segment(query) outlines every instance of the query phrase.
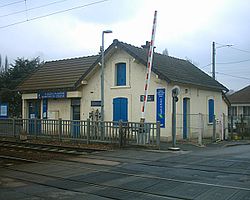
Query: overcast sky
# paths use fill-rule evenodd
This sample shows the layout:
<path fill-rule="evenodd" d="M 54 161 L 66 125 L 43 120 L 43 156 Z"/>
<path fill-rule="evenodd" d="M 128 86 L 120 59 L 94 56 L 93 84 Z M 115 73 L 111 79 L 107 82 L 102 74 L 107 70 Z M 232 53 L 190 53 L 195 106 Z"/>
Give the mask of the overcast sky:
<path fill-rule="evenodd" d="M 31 58 L 39 56 L 45 61 L 97 54 L 99 51 L 101 43 L 101 32 L 106 29 L 110 29 L 114 32 L 105 36 L 105 48 L 107 48 L 112 42 L 115 39 L 137 46 L 144 44 L 146 40 L 150 40 L 154 11 L 158 10 L 158 15 L 156 33 L 156 51 L 160 53 L 167 47 L 170 56 L 192 60 L 195 65 L 211 75 L 211 51 L 212 41 L 216 41 L 216 72 L 217 79 L 229 89 L 238 90 L 250 84 L 250 0 L 109 0 L 101 2 L 100 0 L 26 0 L 26 5 L 24 0 L 0 0 L 0 53 L 4 58 L 6 54 L 11 62 L 18 57 Z M 71 11 L 40 18 L 39 17 L 76 7 L 83 7 Z M 14 25 L 10 25 L 18 22 L 28 21 L 27 22 Z M 228 44 L 233 45 L 232 47 L 220 47 Z M 95 2 L 97 4 L 86 5 Z M 40 19 L 31 20 L 38 17 Z"/>

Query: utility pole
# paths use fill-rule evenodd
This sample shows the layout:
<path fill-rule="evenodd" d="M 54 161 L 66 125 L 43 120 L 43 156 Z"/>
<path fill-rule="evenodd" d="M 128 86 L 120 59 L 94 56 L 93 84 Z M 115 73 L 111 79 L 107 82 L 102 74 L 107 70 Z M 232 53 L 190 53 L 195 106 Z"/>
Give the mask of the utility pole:
<path fill-rule="evenodd" d="M 213 40 L 212 45 L 212 78 L 215 79 L 215 63 L 216 49 L 226 47 L 231 47 L 234 45 L 230 44 L 229 44 L 218 46 L 216 48 L 215 43 Z"/>
<path fill-rule="evenodd" d="M 104 34 L 112 33 L 112 31 L 110 30 L 104 30 L 106 31 L 102 31 L 102 39 L 101 54 L 101 120 L 103 123 L 104 119 L 104 63 L 105 65 L 104 58 Z"/>
<path fill-rule="evenodd" d="M 215 56 L 216 52 L 215 47 L 215 42 L 213 42 L 212 45 L 212 76 L 214 80 L 215 78 Z"/>

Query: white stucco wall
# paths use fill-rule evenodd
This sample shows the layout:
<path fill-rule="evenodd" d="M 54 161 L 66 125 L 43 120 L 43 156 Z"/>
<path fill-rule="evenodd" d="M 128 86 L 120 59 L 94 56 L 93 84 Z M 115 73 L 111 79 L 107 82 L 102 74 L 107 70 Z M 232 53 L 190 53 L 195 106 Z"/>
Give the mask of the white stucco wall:
<path fill-rule="evenodd" d="M 104 110 L 105 114 L 104 118 L 107 122 L 113 120 L 113 99 L 117 97 L 124 97 L 128 99 L 128 120 L 139 122 L 141 115 L 141 108 L 142 104 L 140 101 L 140 95 L 144 95 L 144 90 L 146 67 L 137 62 L 134 58 L 122 50 L 119 50 L 109 58 L 105 65 L 104 75 L 105 79 L 105 101 Z M 222 97 L 221 92 L 199 89 L 193 86 L 178 84 L 181 90 L 181 91 L 177 105 L 177 113 L 179 118 L 182 117 L 183 109 L 182 105 L 183 98 L 190 98 L 190 114 L 196 114 L 201 113 L 208 116 L 208 99 L 214 99 L 215 107 L 215 115 L 219 116 L 223 113 L 227 115 L 227 106 Z M 165 81 L 157 78 L 156 74 L 152 73 L 151 76 L 151 80 L 148 95 L 155 95 L 155 102 L 148 102 L 145 117 L 148 122 L 156 122 L 156 88 L 166 88 L 166 128 L 162 128 L 161 132 L 163 136 L 167 137 L 171 136 L 171 125 L 172 101 L 171 90 L 175 84 L 169 84 Z M 100 109 L 100 107 L 90 107 L 91 100 L 100 100 L 100 70 L 98 70 L 87 80 L 88 84 L 82 87 L 82 107 L 83 119 L 87 119 L 90 111 L 94 109 Z M 126 74 L 126 86 L 115 86 L 115 64 L 121 62 L 125 62 L 127 67 Z M 178 131 L 181 138 L 181 130 Z M 179 121 L 181 127 L 181 119 Z"/>
<path fill-rule="evenodd" d="M 65 120 L 70 120 L 71 118 L 71 100 L 69 99 L 49 99 L 48 102 L 48 118 L 52 119 L 56 119 L 61 118 Z"/>
<path fill-rule="evenodd" d="M 105 83 L 105 88 L 104 92 L 105 96 L 104 109 L 105 114 L 104 117 L 105 121 L 113 121 L 113 99 L 119 97 L 124 97 L 128 99 L 128 121 L 140 122 L 142 101 L 140 103 L 140 95 L 144 95 L 144 90 L 146 67 L 139 63 L 132 57 L 122 50 L 117 49 L 117 51 L 110 58 L 106 59 L 104 74 Z M 180 119 L 176 126 L 182 126 L 183 98 L 190 98 L 190 114 L 196 114 L 201 113 L 208 116 L 208 99 L 214 99 L 215 111 L 215 115 L 219 116 L 223 114 L 228 115 L 227 106 L 222 97 L 221 92 L 201 89 L 191 85 L 178 84 L 181 90 L 181 91 L 177 105 L 177 120 Z M 175 84 L 169 84 L 165 81 L 159 79 L 157 75 L 152 72 L 149 90 L 149 95 L 154 95 L 154 102 L 148 102 L 147 105 L 145 118 L 147 122 L 156 122 L 156 88 L 165 88 L 166 90 L 165 108 L 166 112 L 166 128 L 161 128 L 161 135 L 166 138 L 171 138 L 171 125 L 172 101 L 171 90 Z M 95 71 L 91 73 L 91 75 L 84 80 L 84 84 L 76 91 L 70 93 L 69 97 L 81 97 L 81 120 L 86 120 L 89 116 L 89 112 L 98 109 L 100 112 L 100 107 L 91 107 L 91 101 L 100 101 L 100 66 L 98 66 Z M 48 112 L 59 111 L 59 118 L 66 119 L 72 119 L 71 112 L 71 99 L 49 99 L 48 104 Z M 125 62 L 127 67 L 126 74 L 126 86 L 121 86 L 119 87 L 115 86 L 115 64 L 121 62 Z M 182 137 L 182 130 L 177 128 L 177 133 L 178 137 Z M 22 96 L 26 100 L 30 95 L 26 94 Z M 34 94 L 30 94 L 31 98 L 34 98 Z M 27 105 L 22 107 L 27 110 Z"/>

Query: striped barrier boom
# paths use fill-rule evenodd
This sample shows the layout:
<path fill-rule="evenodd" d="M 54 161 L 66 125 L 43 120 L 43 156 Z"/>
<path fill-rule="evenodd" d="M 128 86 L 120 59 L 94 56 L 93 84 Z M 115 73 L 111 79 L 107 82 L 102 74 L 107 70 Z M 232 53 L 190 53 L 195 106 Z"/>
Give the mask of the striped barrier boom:
<path fill-rule="evenodd" d="M 147 70 L 146 76 L 145 79 L 144 94 L 143 103 L 141 111 L 142 111 L 141 117 L 141 121 L 145 121 L 145 114 L 147 101 L 149 85 L 150 84 L 150 80 L 152 65 L 153 58 L 154 44 L 155 39 L 156 25 L 157 15 L 157 11 L 155 11 L 154 16 L 152 32 L 150 44 L 150 47 L 148 53 Z"/>

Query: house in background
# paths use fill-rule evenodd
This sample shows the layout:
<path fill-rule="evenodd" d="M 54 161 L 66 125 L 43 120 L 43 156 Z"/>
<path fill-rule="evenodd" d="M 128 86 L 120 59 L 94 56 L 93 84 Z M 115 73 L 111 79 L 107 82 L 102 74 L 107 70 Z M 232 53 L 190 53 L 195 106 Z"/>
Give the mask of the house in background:
<path fill-rule="evenodd" d="M 171 121 L 172 107 L 172 88 L 177 84 L 180 88 L 179 100 L 177 103 L 177 137 L 185 139 L 197 133 L 197 129 L 192 127 L 197 126 L 199 112 L 204 115 L 204 126 L 208 127 L 208 134 L 212 135 L 213 120 L 214 116 L 228 115 L 228 105 L 224 98 L 224 94 L 228 89 L 212 78 L 188 61 L 156 53 L 154 53 L 154 57 L 150 84 L 149 88 L 147 108 L 145 117 L 147 122 L 153 122 L 160 121 L 161 125 L 161 136 L 170 140 L 172 125 Z M 101 83 L 100 76 L 100 63 L 101 59 L 100 55 L 76 58 L 47 62 L 31 76 L 18 86 L 18 90 L 22 93 L 23 105 L 23 118 L 59 119 L 60 118 L 70 120 L 85 120 L 100 111 L 100 87 Z M 116 40 L 105 50 L 105 64 L 104 75 L 105 79 L 104 90 L 104 121 L 118 121 L 118 120 L 139 122 L 141 115 L 141 108 L 144 90 L 145 79 L 147 60 L 147 45 L 141 48 Z"/>
<path fill-rule="evenodd" d="M 250 118 L 250 85 L 228 96 L 228 98 L 231 104 L 231 106 L 229 110 L 229 114 L 233 116 L 249 116 Z"/>

